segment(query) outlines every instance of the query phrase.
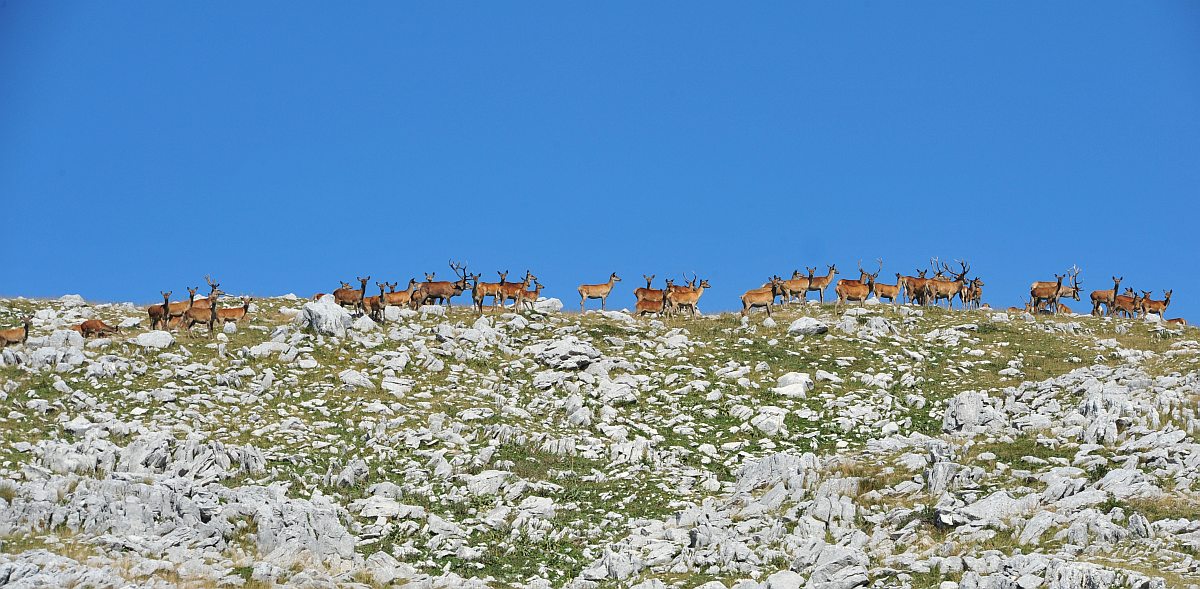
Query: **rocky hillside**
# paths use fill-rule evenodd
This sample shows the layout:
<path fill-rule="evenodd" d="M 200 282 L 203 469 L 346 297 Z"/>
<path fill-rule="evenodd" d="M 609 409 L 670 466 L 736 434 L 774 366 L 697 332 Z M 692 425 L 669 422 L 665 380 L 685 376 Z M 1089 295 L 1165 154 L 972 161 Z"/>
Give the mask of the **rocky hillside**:
<path fill-rule="evenodd" d="M 146 331 L 146 311 L 131 305 L 94 305 L 68 296 L 58 301 L 0 300 L 0 326 L 34 315 L 30 341 L 0 351 L 0 587 L 688 587 L 756 589 L 885 587 L 994 588 L 1193 587 L 1200 583 L 1200 423 L 1200 348 L 1195 331 L 1170 331 L 1150 323 L 1085 317 L 1051 318 L 871 305 L 839 315 L 815 303 L 746 321 L 733 314 L 661 321 L 636 319 L 622 312 L 567 314 L 551 299 L 529 313 L 390 309 L 381 326 L 329 304 L 286 297 L 257 301 L 248 321 L 215 337 Z M 94 316 L 123 328 L 115 338 L 86 340 L 67 327 Z"/>

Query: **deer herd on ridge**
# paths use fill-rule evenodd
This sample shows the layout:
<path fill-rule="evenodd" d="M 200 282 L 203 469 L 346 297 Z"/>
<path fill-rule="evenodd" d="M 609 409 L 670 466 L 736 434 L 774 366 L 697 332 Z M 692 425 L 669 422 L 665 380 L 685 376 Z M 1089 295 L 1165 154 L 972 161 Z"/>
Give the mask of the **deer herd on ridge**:
<path fill-rule="evenodd" d="M 865 304 L 872 296 L 896 304 L 937 305 L 944 300 L 949 310 L 957 296 L 962 309 L 987 308 L 982 302 L 984 281 L 977 277 L 969 279 L 971 264 L 956 260 L 957 269 L 933 257 L 929 269 L 916 269 L 916 275 L 895 274 L 895 284 L 877 282 L 883 266 L 882 258 L 873 274 L 858 264 L 858 278 L 833 280 L 839 273 L 836 265 L 830 263 L 824 275 L 816 275 L 817 267 L 806 267 L 806 274 L 796 269 L 788 279 L 773 274 L 766 283 L 741 295 L 742 317 L 759 307 L 770 316 L 773 306 L 807 302 L 808 293 L 816 293 L 821 304 L 829 284 L 834 284 L 835 311 L 850 303 Z M 382 323 L 388 305 L 416 309 L 424 305 L 450 305 L 453 298 L 469 291 L 473 309 L 482 316 L 486 298 L 491 297 L 490 309 L 509 308 L 518 312 L 532 308 L 541 296 L 542 285 L 529 269 L 518 283 L 507 280 L 509 272 L 498 272 L 499 282 L 481 282 L 481 274 L 468 274 L 466 264 L 448 262 L 457 279 L 449 281 L 436 281 L 436 273 L 426 273 L 423 283 L 411 277 L 405 289 L 397 292 L 398 282 L 376 282 L 380 295 L 366 296 L 371 276 L 357 278 L 359 288 L 345 281 L 330 294 L 336 303 Z M 205 275 L 210 291 L 206 297 L 197 298 L 198 288 L 188 287 L 188 300 L 171 302 L 172 291 L 162 291 L 163 302 L 146 308 L 151 329 L 171 330 L 180 328 L 191 337 L 195 325 L 206 327 L 211 338 L 218 324 L 242 322 L 248 316 L 252 297 L 242 297 L 242 306 L 219 308 L 220 284 Z M 642 275 L 647 284 L 634 290 L 636 316 L 696 316 L 701 295 L 711 286 L 708 279 L 694 275 L 678 284 L 667 278 L 661 290 L 652 286 L 656 275 Z M 1130 286 L 1118 295 L 1123 277 L 1114 276 L 1112 289 L 1091 291 L 1092 316 L 1145 318 L 1153 313 L 1169 325 L 1186 326 L 1184 318 L 1165 319 L 1165 312 L 1171 301 L 1172 290 L 1165 290 L 1163 300 L 1151 299 L 1151 291 L 1136 292 Z M 1036 281 L 1030 285 L 1030 298 L 1023 308 L 1008 307 L 1009 313 L 1072 313 L 1063 300 L 1081 301 L 1080 268 L 1074 266 L 1051 281 Z M 578 286 L 581 314 L 589 300 L 599 299 L 602 310 L 620 277 L 613 271 L 605 282 Z M 86 338 L 117 333 L 119 329 L 94 318 L 70 327 Z M 27 341 L 33 317 L 24 318 L 21 326 L 0 331 L 0 348 Z M 326 294 L 317 292 L 312 299 L 319 300 Z"/>

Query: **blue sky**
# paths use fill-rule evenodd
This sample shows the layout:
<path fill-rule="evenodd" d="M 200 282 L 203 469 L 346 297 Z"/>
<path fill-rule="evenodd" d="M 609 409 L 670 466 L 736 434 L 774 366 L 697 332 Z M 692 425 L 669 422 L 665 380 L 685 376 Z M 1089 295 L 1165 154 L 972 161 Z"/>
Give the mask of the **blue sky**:
<path fill-rule="evenodd" d="M 1114 272 L 1138 289 L 1176 289 L 1170 317 L 1198 309 L 1196 203 L 1200 177 L 1200 4 L 1187 2 L 935 3 L 494 3 L 300 2 L 106 3 L 9 1 L 0 5 L 0 188 L 8 231 L 0 293 L 153 302 L 159 289 L 180 291 L 212 272 L 230 293 L 310 294 L 361 274 L 403 282 L 430 269 L 446 276 L 451 256 L 492 278 L 496 269 L 535 270 L 551 295 L 576 305 L 576 284 L 601 281 L 614 269 L 624 277 L 612 306 L 630 306 L 642 273 L 698 272 L 714 284 L 701 306 L 709 310 L 735 308 L 739 294 L 774 273 L 835 262 L 850 275 L 858 259 L 884 258 L 884 276 L 926 265 L 929 256 L 969 259 L 994 307 L 1019 303 L 1032 279 L 1048 279 L 1074 262 L 1083 268 L 1084 288 L 1108 288 Z"/>

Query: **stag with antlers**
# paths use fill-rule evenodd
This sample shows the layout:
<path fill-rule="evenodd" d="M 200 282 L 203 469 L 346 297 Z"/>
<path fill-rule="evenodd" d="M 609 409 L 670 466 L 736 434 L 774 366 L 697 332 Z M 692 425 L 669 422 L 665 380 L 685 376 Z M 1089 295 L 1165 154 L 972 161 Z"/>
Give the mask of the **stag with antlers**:
<path fill-rule="evenodd" d="M 601 309 L 604 310 L 606 305 L 606 300 L 614 287 L 615 283 L 621 281 L 616 272 L 612 272 L 607 282 L 599 284 L 584 284 L 579 286 L 577 290 L 581 297 L 580 310 L 583 314 L 586 300 L 593 299 L 601 299 Z"/>
<path fill-rule="evenodd" d="M 834 288 L 837 298 L 835 305 L 835 311 L 848 301 L 857 302 L 862 306 L 874 291 L 874 281 L 882 271 L 882 258 L 878 259 L 879 267 L 875 273 L 870 273 L 861 268 L 861 260 L 858 264 L 860 275 L 859 280 L 843 279 L 839 280 Z"/>
<path fill-rule="evenodd" d="M 468 266 L 452 261 L 448 262 L 450 267 L 459 278 L 455 281 L 429 281 L 419 284 L 413 293 L 410 301 L 412 308 L 416 309 L 422 305 L 437 301 L 444 301 L 448 308 L 452 305 L 451 298 L 460 295 L 468 289 L 470 280 L 466 270 Z M 426 274 L 427 278 L 431 278 L 433 274 Z"/>
<path fill-rule="evenodd" d="M 963 301 L 962 294 L 966 284 L 965 276 L 970 272 L 970 265 L 960 260 L 955 260 L 960 266 L 960 271 L 956 272 L 945 263 L 941 263 L 941 271 L 954 277 L 950 279 L 944 278 L 931 280 L 927 285 L 931 293 L 932 302 L 935 306 L 942 299 L 946 300 L 948 309 L 953 309 L 953 298 L 957 296 Z"/>
<path fill-rule="evenodd" d="M 687 309 L 691 317 L 696 317 L 698 301 L 706 288 L 712 287 L 707 279 L 700 279 L 698 286 L 690 287 L 683 291 L 668 292 L 666 295 L 666 303 L 671 313 L 673 313 Z"/>
<path fill-rule="evenodd" d="M 215 282 L 213 278 L 209 275 L 205 275 L 204 279 L 210 287 L 210 295 L 219 290 L 220 284 Z M 209 298 L 205 297 L 206 298 L 195 299 L 193 306 L 194 308 L 207 309 L 210 305 Z"/>

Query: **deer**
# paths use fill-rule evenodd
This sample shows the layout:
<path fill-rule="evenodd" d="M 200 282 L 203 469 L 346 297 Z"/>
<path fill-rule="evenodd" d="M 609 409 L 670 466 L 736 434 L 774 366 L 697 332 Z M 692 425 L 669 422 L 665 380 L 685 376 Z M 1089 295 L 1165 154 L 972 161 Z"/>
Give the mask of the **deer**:
<path fill-rule="evenodd" d="M 814 277 L 809 280 L 809 285 L 807 288 L 807 292 L 815 291 L 819 292 L 820 298 L 820 302 L 823 303 L 823 297 L 824 291 L 833 280 L 835 275 L 840 273 L 835 265 L 828 265 L 828 271 L 826 275 L 821 277 Z"/>
<path fill-rule="evenodd" d="M 966 283 L 965 276 L 970 270 L 970 265 L 960 260 L 956 260 L 960 265 L 961 272 L 954 272 L 946 263 L 941 263 L 942 271 L 953 276 L 953 279 L 947 278 L 940 278 L 931 279 L 926 285 L 930 293 L 934 306 L 942 299 L 947 299 L 947 308 L 952 309 L 954 296 L 958 296 L 962 303 L 962 293 Z"/>
<path fill-rule="evenodd" d="M 217 317 L 223 323 L 239 323 L 248 316 L 248 312 L 252 299 L 250 296 L 242 296 L 243 305 L 239 307 L 223 308 L 217 310 Z"/>
<path fill-rule="evenodd" d="M 881 300 L 887 299 L 894 304 L 899 300 L 903 285 L 902 277 L 900 273 L 896 273 L 896 284 L 892 285 L 881 283 L 875 283 L 874 287 L 876 296 Z"/>
<path fill-rule="evenodd" d="M 98 319 L 90 319 L 83 322 L 74 328 L 85 338 L 95 336 L 99 336 L 118 333 L 118 327 L 110 326 Z"/>
<path fill-rule="evenodd" d="M 472 289 L 473 293 L 473 301 L 481 310 L 483 297 L 492 296 L 492 307 L 496 306 L 502 295 L 501 285 L 505 284 L 508 271 L 501 272 L 497 271 L 500 281 L 495 283 L 477 281 Z M 477 301 L 474 297 L 478 297 Z"/>
<path fill-rule="evenodd" d="M 1143 295 L 1141 301 L 1141 317 L 1146 318 L 1151 313 L 1156 314 L 1162 319 L 1165 312 L 1171 301 L 1172 290 L 1164 290 L 1164 300 L 1154 300 L 1150 298 L 1151 291 L 1142 291 Z"/>
<path fill-rule="evenodd" d="M 862 269 L 860 260 L 858 266 L 860 274 L 860 280 L 840 279 L 835 286 L 835 292 L 838 298 L 835 304 L 835 310 L 849 301 L 858 301 L 861 307 L 874 291 L 874 281 L 882 269 L 882 259 L 879 259 L 879 269 L 873 274 Z"/>
<path fill-rule="evenodd" d="M 1181 327 L 1187 327 L 1188 323 L 1183 317 L 1177 318 L 1167 319 L 1164 321 L 1166 324 L 1175 325 Z"/>
<path fill-rule="evenodd" d="M 927 285 L 930 279 L 926 278 L 928 270 L 916 269 L 917 276 L 902 276 L 904 284 L 903 290 L 908 303 L 916 302 L 917 304 L 926 305 L 928 298 L 928 290 Z"/>
<path fill-rule="evenodd" d="M 192 328 L 197 324 L 207 325 L 210 339 L 213 335 L 218 315 L 218 310 L 216 306 L 216 301 L 219 294 L 225 294 L 218 290 L 213 290 L 207 297 L 208 307 L 196 307 L 191 304 L 182 317 L 181 325 L 185 333 L 192 337 Z"/>
<path fill-rule="evenodd" d="M 160 292 L 164 301 L 162 305 L 152 305 L 147 308 L 148 316 L 150 320 L 150 329 L 155 330 L 166 325 L 167 314 L 170 304 L 169 298 L 173 291 Z"/>
<path fill-rule="evenodd" d="M 1063 295 L 1062 290 L 1062 283 L 1066 275 L 1055 274 L 1056 279 L 1056 283 L 1048 283 L 1044 281 L 1035 282 L 1031 284 L 1029 305 L 1035 314 L 1039 310 L 1042 303 L 1044 301 L 1053 307 L 1053 312 L 1057 314 L 1058 302 Z"/>
<path fill-rule="evenodd" d="M 519 311 L 527 307 L 530 311 L 534 309 L 534 304 L 540 296 L 541 291 L 544 286 L 535 280 L 533 283 L 534 287 L 532 290 L 522 290 L 518 293 L 514 308 Z"/>
<path fill-rule="evenodd" d="M 635 302 L 635 316 L 654 315 L 661 317 L 665 316 L 668 310 L 668 302 L 667 297 L 663 295 L 665 291 L 655 291 L 659 293 L 656 298 L 640 298 Z M 653 276 L 647 278 L 648 286 Z M 668 280 L 668 287 L 672 281 Z"/>
<path fill-rule="evenodd" d="M 411 296 L 410 305 L 414 309 L 431 302 L 444 301 L 448 309 L 452 304 L 452 298 L 461 294 L 467 290 L 469 285 L 469 279 L 466 271 L 468 266 L 449 260 L 449 266 L 459 278 L 455 281 L 427 281 L 418 285 Z M 433 274 L 427 274 L 426 278 L 431 278 Z"/>
<path fill-rule="evenodd" d="M 500 289 L 501 298 L 499 303 L 502 307 L 510 300 L 516 301 L 519 293 L 526 290 L 531 282 L 535 281 L 539 278 L 534 275 L 527 269 L 523 281 L 518 283 L 508 282 L 501 284 Z"/>
<path fill-rule="evenodd" d="M 793 296 L 798 297 L 801 302 L 805 302 L 808 289 L 811 284 L 814 277 L 815 268 L 806 267 L 807 275 L 801 274 L 799 270 L 794 270 L 791 278 L 783 281 L 783 295 L 785 302 L 791 303 Z"/>
<path fill-rule="evenodd" d="M 377 296 L 363 297 L 362 302 L 362 307 L 363 312 L 374 320 L 379 322 L 383 322 L 383 310 L 385 306 L 385 290 L 389 284 L 385 282 L 375 282 L 381 293 Z"/>
<path fill-rule="evenodd" d="M 390 292 L 384 295 L 386 305 L 401 306 L 408 306 L 417 283 L 416 278 L 411 277 L 406 290 L 397 292 L 395 290 L 399 282 L 389 283 Z"/>
<path fill-rule="evenodd" d="M 1114 297 L 1114 307 L 1113 316 L 1122 315 L 1127 318 L 1131 318 L 1135 316 L 1140 306 L 1140 295 L 1136 295 L 1132 287 L 1127 287 L 1123 293 Z"/>
<path fill-rule="evenodd" d="M 783 280 L 777 276 L 772 276 L 768 282 L 769 286 L 753 289 L 745 292 L 740 298 L 743 305 L 741 316 L 747 317 L 750 311 L 755 308 L 764 308 L 769 318 L 771 315 L 771 307 L 774 305 L 775 297 L 782 293 L 783 285 Z"/>
<path fill-rule="evenodd" d="M 977 277 L 968 282 L 962 296 L 965 307 L 970 308 L 979 309 L 981 305 L 982 291 L 984 283 L 980 278 Z"/>
<path fill-rule="evenodd" d="M 668 292 L 665 298 L 667 299 L 667 306 L 671 308 L 672 312 L 679 311 L 686 307 L 690 316 L 694 317 L 697 311 L 697 304 L 705 289 L 712 287 L 707 279 L 701 279 L 698 286 L 681 292 Z"/>
<path fill-rule="evenodd" d="M 183 315 L 192 305 L 198 288 L 194 287 L 186 287 L 189 294 L 189 300 L 186 302 L 173 302 L 168 305 L 166 320 L 169 326 L 173 319 L 177 326 Z"/>
<path fill-rule="evenodd" d="M 0 348 L 6 347 L 10 345 L 17 345 L 25 343 L 29 336 L 29 332 L 32 325 L 32 316 L 27 316 L 22 321 L 22 327 L 0 330 Z"/>
<path fill-rule="evenodd" d="M 1112 316 L 1114 312 L 1114 301 L 1119 291 L 1119 285 L 1123 277 L 1112 276 L 1114 283 L 1112 290 L 1096 290 L 1092 292 L 1090 296 L 1092 303 L 1091 315 L 1098 316 L 1102 305 L 1105 307 L 1105 316 Z"/>
<path fill-rule="evenodd" d="M 613 288 L 616 282 L 622 281 L 616 272 L 612 272 L 607 282 L 599 284 L 584 284 L 579 286 L 577 290 L 581 297 L 580 309 L 583 314 L 586 300 L 591 299 L 601 299 L 601 309 L 604 310 L 606 305 L 606 300 Z"/>
<path fill-rule="evenodd" d="M 219 290 L 220 283 L 214 282 L 210 275 L 205 275 L 205 281 L 210 287 L 210 294 Z M 208 308 L 210 304 L 208 298 L 199 298 L 201 299 L 196 299 L 193 305 L 196 308 Z"/>
<path fill-rule="evenodd" d="M 1078 280 L 1080 270 L 1077 266 L 1073 265 L 1064 276 L 1064 282 L 1069 282 L 1069 285 L 1060 285 L 1060 292 L 1058 298 L 1071 298 L 1077 301 L 1081 300 L 1079 294 L 1082 290 L 1081 285 Z M 1031 286 L 1031 290 L 1036 287 L 1045 287 L 1052 286 L 1055 282 L 1045 281 L 1036 281 Z M 1058 300 L 1054 304 L 1055 309 L 1054 312 L 1057 313 Z"/>
<path fill-rule="evenodd" d="M 362 285 L 362 291 L 353 288 L 349 282 L 340 281 L 341 286 L 332 292 L 335 301 L 339 306 L 357 309 L 361 300 L 362 295 L 365 291 L 365 287 L 366 281 L 358 277 Z M 369 275 L 366 279 L 369 280 Z"/>
<path fill-rule="evenodd" d="M 634 290 L 635 300 L 639 301 L 647 296 L 651 297 L 651 300 L 660 300 L 662 297 L 662 290 L 652 289 L 652 282 L 656 275 L 652 274 L 651 276 L 643 275 L 643 277 L 646 281 L 646 288 L 638 288 Z"/>

